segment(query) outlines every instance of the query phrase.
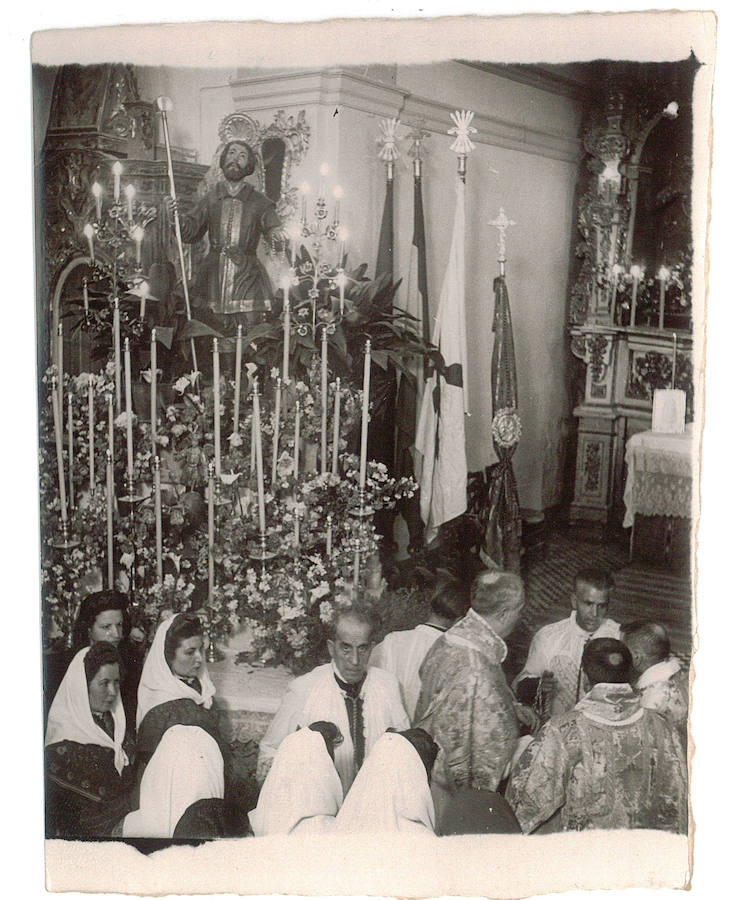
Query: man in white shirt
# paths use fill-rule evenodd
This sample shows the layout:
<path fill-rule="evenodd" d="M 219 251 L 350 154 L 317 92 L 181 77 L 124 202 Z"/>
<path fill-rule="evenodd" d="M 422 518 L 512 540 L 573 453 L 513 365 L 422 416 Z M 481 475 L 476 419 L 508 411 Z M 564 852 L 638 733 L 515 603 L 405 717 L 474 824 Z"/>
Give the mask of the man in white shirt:
<path fill-rule="evenodd" d="M 412 630 L 391 632 L 373 650 L 370 656 L 370 664 L 392 673 L 399 681 L 402 689 L 404 705 L 409 718 L 413 718 L 419 696 L 421 684 L 419 673 L 420 666 L 430 648 L 452 625 L 466 613 L 469 603 L 467 586 L 460 581 L 443 577 L 436 583 L 431 601 L 431 612 L 426 622 L 417 626 Z"/>
<path fill-rule="evenodd" d="M 297 729 L 317 721 L 333 722 L 339 729 L 344 740 L 335 750 L 335 763 L 345 796 L 364 760 L 379 737 L 389 728 L 400 730 L 408 728 L 410 723 L 402 702 L 400 687 L 395 675 L 369 665 L 373 625 L 368 614 L 351 607 L 339 612 L 328 646 L 331 662 L 319 666 L 291 683 L 273 720 L 259 746 L 257 778 L 261 784 L 266 776 L 282 740 Z"/>
<path fill-rule="evenodd" d="M 658 623 L 632 623 L 622 627 L 623 639 L 631 652 L 636 676 L 635 689 L 641 694 L 641 705 L 645 708 L 655 710 L 665 716 L 678 732 L 684 748 L 687 742 L 688 696 L 688 673 L 680 660 L 672 654 L 669 636 L 665 627 Z"/>
<path fill-rule="evenodd" d="M 514 681 L 513 687 L 519 700 L 524 703 L 535 704 L 542 719 L 571 710 L 590 688 L 581 669 L 582 654 L 586 643 L 592 638 L 620 638 L 620 625 L 606 616 L 613 584 L 610 573 L 604 570 L 586 569 L 576 573 L 571 603 L 573 611 L 569 618 L 544 626 L 533 636 L 525 665 Z"/>

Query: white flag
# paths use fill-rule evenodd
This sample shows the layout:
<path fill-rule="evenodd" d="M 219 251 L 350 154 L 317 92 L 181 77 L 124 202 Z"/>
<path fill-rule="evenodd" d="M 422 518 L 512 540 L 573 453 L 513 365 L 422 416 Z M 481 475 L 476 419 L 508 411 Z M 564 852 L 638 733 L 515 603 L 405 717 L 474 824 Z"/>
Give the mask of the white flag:
<path fill-rule="evenodd" d="M 420 510 L 426 528 L 425 537 L 428 543 L 433 540 L 440 526 L 465 512 L 467 507 L 467 472 L 464 416 L 467 411 L 467 350 L 465 320 L 465 219 L 464 200 L 465 186 L 459 178 L 456 184 L 456 205 L 452 239 L 448 264 L 436 314 L 432 342 L 439 348 L 444 364 L 444 372 L 431 371 L 425 383 L 418 423 L 415 448 L 422 459 L 420 482 Z"/>

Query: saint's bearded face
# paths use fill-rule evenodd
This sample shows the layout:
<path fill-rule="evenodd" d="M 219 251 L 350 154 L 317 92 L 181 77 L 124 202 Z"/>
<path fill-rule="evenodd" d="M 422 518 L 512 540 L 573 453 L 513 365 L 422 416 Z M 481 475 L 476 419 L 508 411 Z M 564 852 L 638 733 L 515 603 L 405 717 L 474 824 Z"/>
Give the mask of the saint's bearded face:
<path fill-rule="evenodd" d="M 251 173 L 252 169 L 251 162 L 247 148 L 243 144 L 237 143 L 233 143 L 227 147 L 222 164 L 222 171 L 228 181 L 233 182 L 238 182 Z"/>

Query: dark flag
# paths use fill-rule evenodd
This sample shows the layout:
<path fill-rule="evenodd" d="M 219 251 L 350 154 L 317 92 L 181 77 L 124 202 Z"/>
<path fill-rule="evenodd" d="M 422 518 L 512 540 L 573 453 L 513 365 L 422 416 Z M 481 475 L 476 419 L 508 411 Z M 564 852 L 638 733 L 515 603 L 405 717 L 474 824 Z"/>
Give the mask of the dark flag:
<path fill-rule="evenodd" d="M 512 465 L 512 458 L 518 443 L 521 429 L 517 406 L 516 366 L 513 335 L 508 294 L 504 274 L 500 274 L 494 281 L 495 301 L 493 325 L 494 337 L 491 374 L 492 390 L 492 437 L 498 461 L 493 468 L 489 490 L 489 501 L 483 513 L 484 539 L 481 556 L 486 565 L 503 570 L 518 572 L 520 566 L 521 520 L 517 488 Z"/>
<path fill-rule="evenodd" d="M 429 304 L 426 261 L 426 252 L 421 175 L 414 174 L 414 225 L 406 294 L 406 311 L 420 321 L 420 335 L 428 341 L 430 336 Z M 400 477 L 414 475 L 414 450 L 416 431 L 418 402 L 423 390 L 423 365 L 420 359 L 409 368 L 408 375 L 402 374 L 399 379 L 396 418 L 395 474 Z M 400 501 L 399 510 L 408 527 L 410 543 L 420 541 L 423 528 L 417 496 Z"/>
<path fill-rule="evenodd" d="M 393 274 L 393 178 L 389 176 L 386 180 L 386 193 L 378 247 L 378 252 L 375 273 L 376 278 L 385 273 Z"/>

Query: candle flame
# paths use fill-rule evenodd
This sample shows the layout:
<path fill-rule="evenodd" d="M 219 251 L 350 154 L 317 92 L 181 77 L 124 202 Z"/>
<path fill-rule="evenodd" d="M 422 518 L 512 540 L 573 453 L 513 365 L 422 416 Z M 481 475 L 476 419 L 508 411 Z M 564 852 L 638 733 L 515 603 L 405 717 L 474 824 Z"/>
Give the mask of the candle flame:
<path fill-rule="evenodd" d="M 131 235 L 135 242 L 140 243 L 144 238 L 144 229 L 139 225 L 132 229 Z"/>
<path fill-rule="evenodd" d="M 660 268 L 658 272 L 658 278 L 663 281 L 667 281 L 670 277 L 671 273 L 667 267 L 663 265 Z"/>
<path fill-rule="evenodd" d="M 92 238 L 94 235 L 94 230 L 92 225 L 89 223 L 84 226 L 83 230 L 83 234 L 84 234 L 86 238 Z"/>
<path fill-rule="evenodd" d="M 348 230 L 347 229 L 342 227 L 339 231 L 339 239 L 344 242 L 348 240 L 349 234 Z"/>
<path fill-rule="evenodd" d="M 329 173 L 329 165 L 325 162 L 321 164 L 320 168 L 320 172 L 321 176 L 326 177 Z"/>
<path fill-rule="evenodd" d="M 94 182 L 91 187 L 91 191 L 96 199 L 102 195 L 102 187 L 98 182 Z"/>
<path fill-rule="evenodd" d="M 343 191 L 342 186 L 336 185 L 333 190 L 333 197 L 338 200 L 343 196 Z"/>
<path fill-rule="evenodd" d="M 632 277 L 633 278 L 639 280 L 642 276 L 643 271 L 640 266 L 635 264 L 631 267 L 629 271 Z"/>
<path fill-rule="evenodd" d="M 125 188 L 125 196 L 130 199 L 133 199 L 136 193 L 136 190 L 133 184 L 129 183 Z"/>
<path fill-rule="evenodd" d="M 306 182 L 304 180 L 301 184 L 299 189 L 301 194 L 308 194 L 310 190 L 310 185 Z"/>
<path fill-rule="evenodd" d="M 115 176 L 120 176 L 123 171 L 123 167 L 121 162 L 117 160 L 112 167 L 112 171 Z"/>

